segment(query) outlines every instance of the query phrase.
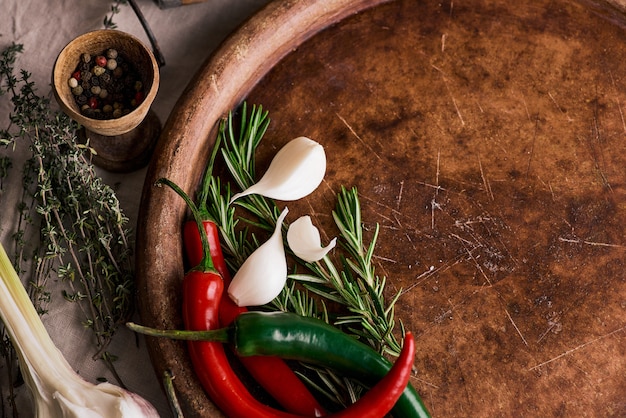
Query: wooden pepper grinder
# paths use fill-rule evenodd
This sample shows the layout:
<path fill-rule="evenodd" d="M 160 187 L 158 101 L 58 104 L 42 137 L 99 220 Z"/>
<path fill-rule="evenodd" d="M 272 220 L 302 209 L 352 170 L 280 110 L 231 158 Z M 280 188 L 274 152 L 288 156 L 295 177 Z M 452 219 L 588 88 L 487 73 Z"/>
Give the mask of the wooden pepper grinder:
<path fill-rule="evenodd" d="M 150 108 L 158 90 L 159 82 L 159 68 L 153 54 L 141 41 L 129 34 L 116 30 L 106 29 L 89 32 L 76 38 L 66 45 L 57 58 L 53 71 L 53 91 L 56 99 L 63 111 L 82 126 L 78 136 L 97 152 L 92 158 L 94 164 L 109 171 L 116 172 L 129 172 L 141 168 L 148 163 L 161 130 L 161 124 L 157 116 Z M 116 50 L 133 69 L 139 79 L 137 81 L 141 87 L 141 101 L 136 103 L 135 107 L 121 115 L 112 115 L 107 118 L 95 118 L 83 113 L 76 99 L 70 79 L 75 72 L 83 55 L 98 56 L 111 49 Z"/>

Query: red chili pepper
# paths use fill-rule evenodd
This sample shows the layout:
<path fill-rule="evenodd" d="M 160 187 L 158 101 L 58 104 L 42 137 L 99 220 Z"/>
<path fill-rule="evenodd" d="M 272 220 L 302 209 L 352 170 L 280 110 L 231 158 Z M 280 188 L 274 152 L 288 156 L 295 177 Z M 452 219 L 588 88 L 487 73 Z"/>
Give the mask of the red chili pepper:
<path fill-rule="evenodd" d="M 189 351 L 194 365 L 203 366 L 196 371 L 205 389 L 213 401 L 227 416 L 235 418 L 298 418 L 304 416 L 281 412 L 259 402 L 250 394 L 231 368 L 221 343 L 201 341 L 188 341 Z M 382 418 L 392 409 L 408 384 L 412 368 L 414 353 L 414 341 L 411 334 L 407 332 L 403 349 L 395 363 L 385 377 L 356 402 L 344 410 L 327 416 L 334 418 Z M 183 289 L 183 314 L 187 330 L 213 330 L 219 328 L 218 302 L 223 292 L 223 282 L 219 274 L 211 271 L 191 270 L 184 278 Z"/>
<path fill-rule="evenodd" d="M 202 223 L 209 243 L 211 256 L 215 268 L 220 274 L 224 282 L 224 288 L 227 289 L 231 281 L 231 276 L 227 265 L 224 258 L 219 239 L 219 231 L 216 223 L 210 220 L 203 219 Z M 190 266 L 194 266 L 198 264 L 203 257 L 202 242 L 195 221 L 191 220 L 186 222 L 183 227 L 183 238 L 185 253 L 188 262 Z M 220 321 L 222 326 L 229 325 L 240 313 L 248 311 L 246 307 L 240 307 L 234 303 L 226 293 L 224 293 L 220 305 Z"/>
<path fill-rule="evenodd" d="M 276 410 L 259 402 L 251 395 L 232 369 L 224 351 L 223 344 L 212 342 L 190 341 L 188 345 L 190 356 L 196 373 L 204 389 L 215 404 L 226 414 L 231 417 L 292 418 L 293 416 Z M 202 256 L 198 264 L 185 275 L 183 283 L 183 320 L 187 329 L 197 331 L 218 329 L 220 325 L 219 316 L 219 306 L 223 295 L 224 283 L 221 276 L 213 266 L 207 234 L 200 234 L 202 221 L 195 205 L 177 185 L 166 179 L 160 179 L 157 184 L 165 183 L 182 197 L 191 209 L 201 242 Z"/>
<path fill-rule="evenodd" d="M 241 362 L 251 375 L 282 407 L 291 412 L 311 416 L 322 416 L 325 412 L 323 408 L 300 379 L 282 359 L 275 357 L 268 357 L 262 358 L 253 356 L 246 358 L 240 358 Z M 198 197 L 199 203 L 198 208 L 210 247 L 211 257 L 215 267 L 222 276 L 224 283 L 224 288 L 228 288 L 232 279 L 222 253 L 217 224 L 211 220 L 208 214 L 207 206 L 213 163 L 219 149 L 219 138 L 214 147 L 213 153 L 202 181 L 202 186 Z M 183 229 L 185 251 L 190 265 L 195 265 L 203 256 L 203 252 L 198 228 L 187 223 Z M 240 313 L 248 311 L 246 307 L 240 307 L 224 292 L 219 305 L 219 315 L 222 326 L 228 326 Z"/>
<path fill-rule="evenodd" d="M 196 265 L 185 277 L 183 287 L 183 315 L 186 328 L 190 330 L 212 330 L 220 327 L 220 308 L 224 295 L 224 281 L 216 269 L 212 259 L 212 252 L 216 256 L 217 264 L 229 276 L 222 254 L 215 223 L 211 222 L 210 234 L 200 232 L 206 223 L 202 221 L 200 213 L 186 194 L 174 183 L 166 179 L 162 179 L 157 183 L 165 183 L 181 196 L 191 209 L 194 216 L 193 229 L 187 226 L 183 229 L 197 241 L 184 242 Z M 196 372 L 205 390 L 210 397 L 223 412 L 232 417 L 285 418 L 292 418 L 296 416 L 276 410 L 257 401 L 249 392 L 232 369 L 224 351 L 223 345 L 219 343 L 203 342 L 189 342 L 190 356 Z M 305 406 L 295 405 L 293 401 L 286 402 L 289 406 L 298 410 L 298 416 L 321 416 L 323 410 L 304 385 L 281 359 L 269 357 L 257 357 L 253 364 L 274 363 L 279 360 L 282 365 L 274 365 L 277 369 L 270 369 L 272 374 L 265 372 L 265 377 L 276 379 L 261 379 L 266 383 L 271 382 L 270 389 L 281 388 L 280 398 L 285 399 L 287 394 L 303 401 Z M 281 379 L 287 370 L 295 381 Z M 201 255 L 198 261 L 198 241 L 200 241 Z M 190 234 L 194 228 L 196 234 Z M 281 386 L 287 383 L 293 386 Z"/>
<path fill-rule="evenodd" d="M 189 341 L 188 346 L 190 355 L 196 373 L 203 387 L 213 402 L 229 417 L 290 418 L 294 416 L 276 410 L 260 403 L 251 395 L 230 366 L 222 344 L 213 342 Z M 219 328 L 219 316 L 218 307 L 223 291 L 223 281 L 219 274 L 212 272 L 193 270 L 185 276 L 183 284 L 183 315 L 186 328 L 190 330 L 207 330 Z"/>
<path fill-rule="evenodd" d="M 257 382 L 286 410 L 296 414 L 319 417 L 325 414 L 323 408 L 289 366 L 282 359 L 275 357 L 250 356 L 239 358 L 243 365 Z M 209 244 L 212 261 L 217 271 L 221 274 L 226 289 L 230 283 L 231 277 L 222 253 L 217 225 L 213 221 L 203 220 L 203 225 Z M 183 231 L 185 251 L 190 265 L 197 265 L 203 257 L 202 242 L 195 221 L 189 221 L 185 223 Z M 223 291 L 219 308 L 220 325 L 227 326 L 241 313 L 247 311 L 247 307 L 239 307 Z"/>
<path fill-rule="evenodd" d="M 414 359 L 414 340 L 411 333 L 407 332 L 405 336 L 403 348 L 399 356 L 390 370 L 380 381 L 353 404 L 344 410 L 331 415 L 334 418 L 349 418 L 353 417 L 370 418 L 380 418 L 386 416 L 392 409 L 402 394 L 408 383 L 411 375 Z"/>

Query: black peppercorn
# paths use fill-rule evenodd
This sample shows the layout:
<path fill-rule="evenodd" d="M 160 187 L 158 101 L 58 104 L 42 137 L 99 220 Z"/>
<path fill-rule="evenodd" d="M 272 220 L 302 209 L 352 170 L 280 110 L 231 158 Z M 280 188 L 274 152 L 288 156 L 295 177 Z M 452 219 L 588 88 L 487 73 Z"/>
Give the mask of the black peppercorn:
<path fill-rule="evenodd" d="M 110 73 L 106 73 L 102 75 L 101 74 L 100 79 L 101 85 L 108 85 L 111 81 L 111 77 Z"/>

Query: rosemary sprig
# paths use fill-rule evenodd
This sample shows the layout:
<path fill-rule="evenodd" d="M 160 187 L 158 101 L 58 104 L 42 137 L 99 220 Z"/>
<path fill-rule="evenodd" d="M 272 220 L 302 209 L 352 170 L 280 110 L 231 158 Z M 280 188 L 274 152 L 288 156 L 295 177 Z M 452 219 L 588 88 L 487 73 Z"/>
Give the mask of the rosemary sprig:
<path fill-rule="evenodd" d="M 306 288 L 322 297 L 344 305 L 350 314 L 338 315 L 334 325 L 345 326 L 380 352 L 397 356 L 402 349 L 393 332 L 395 324 L 394 307 L 400 295 L 400 291 L 389 301 L 385 301 L 385 289 L 386 279 L 376 276 L 372 258 L 380 226 L 376 225 L 369 247 L 365 244 L 357 188 L 347 190 L 343 186 L 338 194 L 337 208 L 332 214 L 342 238 L 339 242 L 347 255 L 339 255 L 343 269 L 339 271 L 327 254 L 320 262 L 306 263 L 312 274 L 295 274 L 290 277 L 303 283 Z"/>
<path fill-rule="evenodd" d="M 292 274 L 290 278 L 302 282 L 307 289 L 322 297 L 345 306 L 349 314 L 337 314 L 334 325 L 342 326 L 366 341 L 377 350 L 397 356 L 402 348 L 394 334 L 394 306 L 399 296 L 399 291 L 389 302 L 384 298 L 386 279 L 377 277 L 372 260 L 379 229 L 376 224 L 370 244 L 366 245 L 364 238 L 360 204 L 356 187 L 348 190 L 342 187 L 337 197 L 337 204 L 333 217 L 340 233 L 340 244 L 345 253 L 340 255 L 340 267 L 336 266 L 328 255 L 321 262 L 304 264 L 310 273 Z M 222 154 L 229 172 L 239 187 L 243 190 L 255 183 L 255 152 L 269 125 L 268 112 L 264 112 L 262 107 L 253 107 L 248 118 L 246 103 L 243 103 L 241 113 L 241 125 L 237 136 L 232 111 L 221 128 L 218 145 L 223 142 Z M 271 231 L 274 227 L 279 211 L 275 202 L 254 193 L 244 197 L 235 203 L 246 212 L 238 217 L 252 225 Z M 308 300 L 293 288 L 284 292 L 275 304 L 282 309 L 288 307 L 305 312 L 318 312 L 309 306 L 302 306 L 301 300 Z M 234 209 L 228 209 L 225 198 L 220 198 L 219 179 L 214 179 L 212 214 L 215 219 L 225 219 L 224 210 L 229 212 L 228 218 L 234 221 Z M 224 230 L 225 241 L 233 241 L 236 223 L 231 221 Z M 237 254 L 238 249 L 245 248 L 245 234 L 240 235 L 238 248 L 229 248 L 229 253 Z"/>
<path fill-rule="evenodd" d="M 369 245 L 365 241 L 357 190 L 342 188 L 338 194 L 337 208 L 332 214 L 340 233 L 338 262 L 328 256 L 315 263 L 305 263 L 293 256 L 297 265 L 281 295 L 265 308 L 296 312 L 302 315 L 318 317 L 330 322 L 361 339 L 380 352 L 397 356 L 401 350 L 401 345 L 393 332 L 395 323 L 394 306 L 400 295 L 400 291 L 389 300 L 385 298 L 385 278 L 377 277 L 372 259 L 379 229 L 377 224 Z M 244 196 L 230 206 L 231 192 L 229 183 L 224 186 L 220 178 L 213 174 L 216 152 L 219 147 L 227 169 L 237 186 L 243 190 L 254 184 L 256 178 L 255 167 L 256 150 L 269 125 L 268 113 L 260 107 L 253 106 L 249 116 L 247 105 L 243 102 L 238 131 L 232 111 L 222 123 L 213 155 L 207 169 L 199 197 L 207 212 L 219 226 L 225 254 L 235 271 L 259 244 L 257 237 L 249 232 L 249 228 L 253 227 L 260 231 L 273 231 L 280 210 L 274 201 L 255 194 Z M 318 380 L 314 381 L 305 374 L 301 374 L 313 387 L 317 387 L 324 396 L 344 404 L 358 398 L 362 390 L 360 385 L 326 370 L 315 369 Z M 326 302 L 333 302 L 343 306 L 344 312 L 328 312 Z M 298 268 L 305 270 L 298 274 Z"/>
<path fill-rule="evenodd" d="M 30 157 L 23 170 L 24 196 L 20 206 L 20 223 L 15 235 L 17 264 L 32 261 L 30 289 L 40 289 L 34 299 L 44 303 L 47 299 L 46 280 L 51 275 L 57 275 L 67 286 L 63 294 L 67 300 L 77 302 L 85 315 L 84 325 L 93 331 L 95 347 L 94 358 L 102 359 L 119 381 L 113 365 L 114 355 L 106 351 L 116 330 L 131 315 L 133 295 L 132 244 L 126 224 L 128 220 L 121 209 L 114 191 L 103 182 L 88 159 L 90 152 L 88 146 L 80 143 L 76 135 L 77 126 L 67 115 L 52 110 L 48 98 L 39 96 L 28 72 L 22 69 L 19 76 L 14 75 L 13 66 L 16 54 L 22 51 L 22 47 L 14 44 L 2 52 L 0 59 L 0 93 L 9 95 L 13 106 L 9 128 L 0 131 L 0 142 L 6 146 L 14 146 L 25 141 L 30 150 Z M 26 226 L 39 235 L 39 244 L 32 257 L 25 253 Z M 20 273 L 26 272 L 27 268 L 19 268 Z M 40 305 L 40 313 L 46 310 Z"/>
<path fill-rule="evenodd" d="M 230 204 L 232 193 L 229 183 L 223 183 L 220 178 L 212 174 L 217 155 L 221 154 L 228 170 L 239 188 L 245 188 L 254 183 L 255 161 L 254 155 L 257 147 L 266 131 L 269 124 L 268 113 L 263 111 L 262 107 L 253 107 L 248 120 L 247 113 L 247 104 L 242 105 L 242 118 L 238 136 L 235 132 L 236 128 L 232 113 L 222 123 L 210 162 L 207 167 L 198 198 L 200 207 L 214 220 L 220 229 L 221 236 L 224 242 L 224 250 L 233 269 L 237 270 L 254 249 L 259 246 L 254 234 L 250 233 L 248 226 L 253 226 L 271 232 L 280 213 L 275 204 L 270 205 L 267 200 L 254 194 L 236 204 L 249 212 L 253 217 L 241 218 L 247 222 L 245 227 L 238 228 L 239 221 L 236 215 L 236 207 Z"/>
<path fill-rule="evenodd" d="M 247 104 L 243 103 L 241 110 L 241 124 L 238 137 L 235 133 L 235 125 L 231 111 L 221 133 L 223 145 L 222 154 L 225 163 L 237 186 L 243 190 L 255 183 L 256 170 L 255 153 L 269 125 L 268 112 L 263 110 L 262 106 L 253 106 L 250 117 L 247 116 Z M 236 203 L 261 221 L 255 225 L 271 232 L 280 213 L 280 212 L 274 203 L 258 195 L 250 195 Z"/>

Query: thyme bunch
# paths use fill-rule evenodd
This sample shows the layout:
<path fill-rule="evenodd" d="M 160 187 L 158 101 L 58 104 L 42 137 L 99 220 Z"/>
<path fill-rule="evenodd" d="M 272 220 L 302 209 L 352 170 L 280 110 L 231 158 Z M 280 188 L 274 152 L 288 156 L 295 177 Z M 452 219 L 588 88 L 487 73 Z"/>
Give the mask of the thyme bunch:
<path fill-rule="evenodd" d="M 9 127 L 0 131 L 0 143 L 8 147 L 15 147 L 23 143 L 28 146 L 30 154 L 23 171 L 23 198 L 19 205 L 20 221 L 14 235 L 17 270 L 23 273 L 28 269 L 22 263 L 31 263 L 29 283 L 34 290 L 33 299 L 44 303 L 50 295 L 45 284 L 50 276 L 56 276 L 65 283 L 64 299 L 77 303 L 84 315 L 84 326 L 93 331 L 94 341 L 94 359 L 103 360 L 118 381 L 120 380 L 113 366 L 115 356 L 107 350 L 115 331 L 130 317 L 133 303 L 133 280 L 132 245 L 126 217 L 113 190 L 99 177 L 89 159 L 91 151 L 87 144 L 82 144 L 76 137 L 77 125 L 66 114 L 52 110 L 50 100 L 38 94 L 30 73 L 22 69 L 17 77 L 13 67 L 17 53 L 22 51 L 22 46 L 13 44 L 2 52 L 0 59 L 0 93 L 9 95 L 13 110 L 9 116 Z M 28 254 L 26 243 L 27 226 L 38 235 L 38 243 L 32 255 Z M 46 312 L 40 304 L 40 312 Z"/>
<path fill-rule="evenodd" d="M 372 259 L 379 229 L 378 224 L 369 243 L 365 240 L 357 188 L 346 189 L 342 187 L 337 196 L 337 205 L 332 215 L 340 233 L 338 255 L 334 257 L 326 256 L 319 262 L 306 263 L 293 256 L 296 265 L 282 293 L 267 308 L 295 312 L 302 315 L 321 318 L 352 334 L 380 352 L 397 356 L 401 350 L 401 345 L 393 332 L 395 324 L 394 307 L 400 295 L 400 291 L 388 300 L 385 295 L 385 278 L 377 277 Z M 241 106 L 241 118 L 238 128 L 231 112 L 222 124 L 214 150 L 206 172 L 199 198 L 206 206 L 207 212 L 218 225 L 224 245 L 224 252 L 235 271 L 252 251 L 259 246 L 259 240 L 248 228 L 253 227 L 258 231 L 272 231 L 280 211 L 274 201 L 255 194 L 246 196 L 229 206 L 231 195 L 230 184 L 224 185 L 220 179 L 212 174 L 219 148 L 228 172 L 238 187 L 243 190 L 255 183 L 255 152 L 267 129 L 269 122 L 268 113 L 260 107 L 253 106 L 249 116 L 246 102 Z M 312 385 L 329 398 L 345 403 L 341 394 L 345 393 L 353 401 L 359 397 L 362 387 L 355 382 L 343 378 L 329 371 L 313 368 L 319 381 L 302 376 Z M 328 313 L 327 302 L 339 304 L 343 308 L 342 312 Z"/>

